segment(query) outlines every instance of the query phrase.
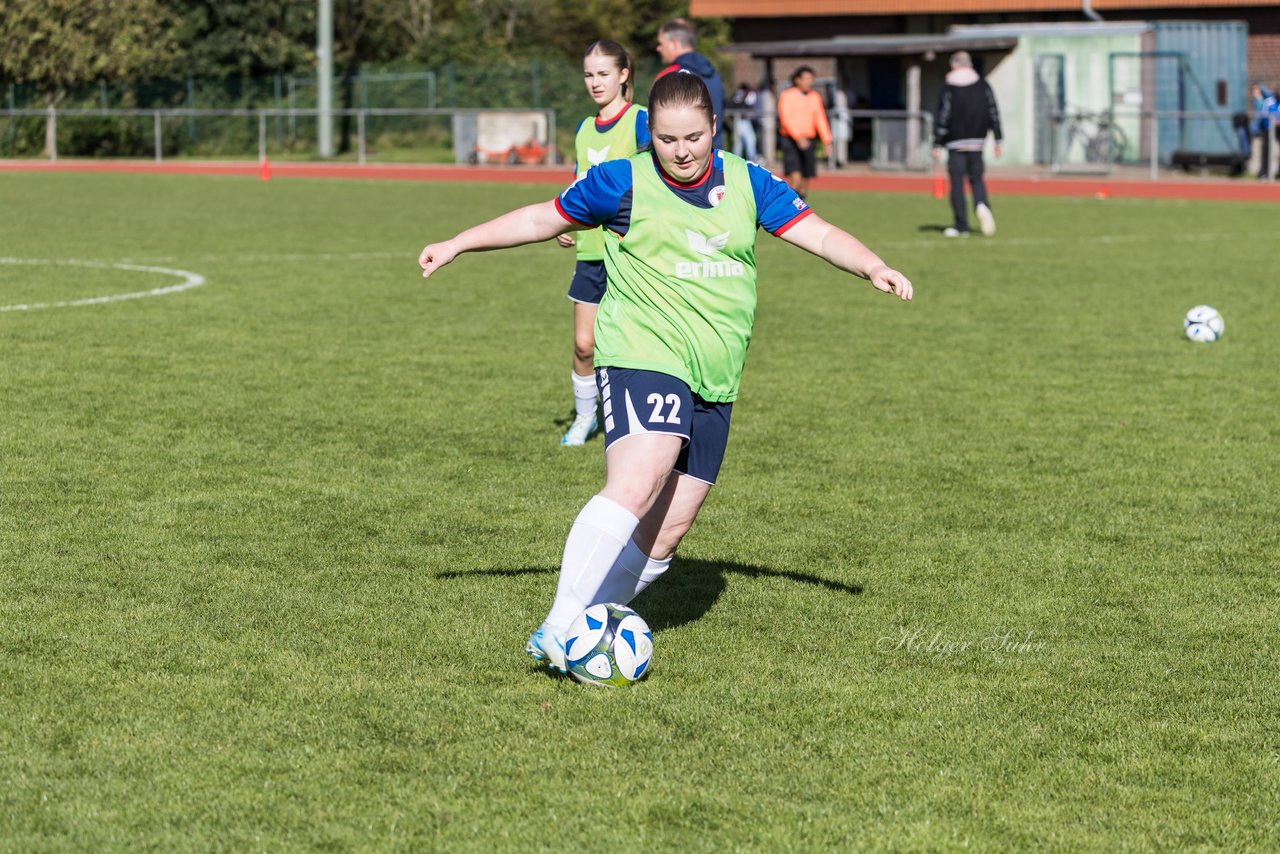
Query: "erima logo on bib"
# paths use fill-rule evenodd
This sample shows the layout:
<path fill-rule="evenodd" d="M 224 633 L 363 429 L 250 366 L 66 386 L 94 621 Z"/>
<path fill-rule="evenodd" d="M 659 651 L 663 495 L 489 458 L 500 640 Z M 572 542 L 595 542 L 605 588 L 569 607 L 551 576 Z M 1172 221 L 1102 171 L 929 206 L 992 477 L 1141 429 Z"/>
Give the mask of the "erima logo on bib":
<path fill-rule="evenodd" d="M 676 263 L 675 275 L 680 278 L 697 278 L 738 276 L 744 274 L 744 267 L 741 262 L 734 260 L 695 260 Z M 710 257 L 726 247 L 730 236 L 729 231 L 709 237 L 686 228 L 686 235 L 690 249 L 702 255 Z"/>
<path fill-rule="evenodd" d="M 611 145 L 598 150 L 588 147 L 587 152 L 587 159 L 591 165 L 597 165 L 607 160 Z"/>
<path fill-rule="evenodd" d="M 690 249 L 700 254 L 709 256 L 715 252 L 724 249 L 727 244 L 730 235 L 729 231 L 709 237 L 686 228 L 686 234 Z"/>

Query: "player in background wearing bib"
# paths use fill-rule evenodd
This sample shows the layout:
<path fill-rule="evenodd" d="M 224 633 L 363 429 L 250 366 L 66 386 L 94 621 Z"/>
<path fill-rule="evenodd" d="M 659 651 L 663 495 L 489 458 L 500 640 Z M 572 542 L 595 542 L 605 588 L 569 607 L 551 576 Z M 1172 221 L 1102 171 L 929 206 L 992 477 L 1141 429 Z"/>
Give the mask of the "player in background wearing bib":
<path fill-rule="evenodd" d="M 657 79 L 648 97 L 653 150 L 599 165 L 553 201 L 524 207 L 424 248 L 418 260 L 427 278 L 461 253 L 535 243 L 571 230 L 604 225 L 609 286 L 597 316 L 595 362 L 605 418 L 606 483 L 578 514 L 566 539 L 555 598 L 547 618 L 529 639 L 525 652 L 554 670 L 565 671 L 563 640 L 568 625 L 589 605 L 604 602 L 627 603 L 665 572 L 717 477 L 752 328 L 756 303 L 754 245 L 759 227 L 869 282 L 877 290 L 911 300 L 912 283 L 852 236 L 820 218 L 787 185 L 759 167 L 713 147 L 714 115 L 707 87 L 695 75 L 673 74 Z"/>
<path fill-rule="evenodd" d="M 588 92 L 599 108 L 595 117 L 582 120 L 577 132 L 575 176 L 580 181 L 592 166 L 605 161 L 627 157 L 649 144 L 648 116 L 644 108 L 630 103 L 633 90 L 631 61 L 626 51 L 617 41 L 601 40 L 590 45 L 583 58 L 584 81 Z M 574 303 L 574 349 L 572 379 L 576 416 L 560 441 L 565 446 L 581 446 L 598 429 L 597 392 L 593 368 L 595 317 L 606 287 L 603 231 L 598 229 L 578 233 L 576 240 L 577 261 L 568 296 Z M 557 240 L 564 247 L 575 247 L 575 237 L 563 233 Z"/>

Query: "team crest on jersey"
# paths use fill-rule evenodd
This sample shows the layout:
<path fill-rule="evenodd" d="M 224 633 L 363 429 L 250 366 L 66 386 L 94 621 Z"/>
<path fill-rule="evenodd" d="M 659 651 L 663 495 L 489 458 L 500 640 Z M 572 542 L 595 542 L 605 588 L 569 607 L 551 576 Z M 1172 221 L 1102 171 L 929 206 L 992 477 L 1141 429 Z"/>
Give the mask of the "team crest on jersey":
<path fill-rule="evenodd" d="M 588 147 L 587 152 L 587 159 L 591 165 L 597 165 L 607 160 L 611 145 L 608 145 L 599 150 Z"/>
<path fill-rule="evenodd" d="M 726 193 L 726 189 L 725 185 L 717 185 L 710 190 L 708 194 L 708 201 L 713 208 L 718 207 Z"/>
<path fill-rule="evenodd" d="M 792 201 L 793 206 L 799 211 L 804 210 L 807 206 L 806 202 L 798 197 Z"/>

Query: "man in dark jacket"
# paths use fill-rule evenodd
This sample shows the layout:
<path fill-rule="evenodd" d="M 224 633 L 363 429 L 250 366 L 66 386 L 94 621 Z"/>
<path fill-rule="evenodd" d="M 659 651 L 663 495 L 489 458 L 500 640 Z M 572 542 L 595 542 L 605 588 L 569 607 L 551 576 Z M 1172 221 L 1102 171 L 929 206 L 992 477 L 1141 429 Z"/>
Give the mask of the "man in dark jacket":
<path fill-rule="evenodd" d="M 659 72 L 658 78 L 670 73 L 679 72 L 693 73 L 702 78 L 710 93 L 715 116 L 715 132 L 713 144 L 716 149 L 723 149 L 724 86 L 718 72 L 707 58 L 696 51 L 696 32 L 692 23 L 682 17 L 666 22 L 659 30 L 656 49 L 666 67 Z"/>
<path fill-rule="evenodd" d="M 975 72 L 970 55 L 963 50 L 952 55 L 935 119 L 935 159 L 940 159 L 943 147 L 947 152 L 954 223 L 943 232 L 947 237 L 967 237 L 969 232 L 964 181 L 967 176 L 971 187 L 977 216 L 984 235 L 993 235 L 996 228 L 984 181 L 983 149 L 988 132 L 994 135 L 996 156 L 1000 157 L 1002 148 L 1002 133 L 996 101 L 990 86 Z"/>

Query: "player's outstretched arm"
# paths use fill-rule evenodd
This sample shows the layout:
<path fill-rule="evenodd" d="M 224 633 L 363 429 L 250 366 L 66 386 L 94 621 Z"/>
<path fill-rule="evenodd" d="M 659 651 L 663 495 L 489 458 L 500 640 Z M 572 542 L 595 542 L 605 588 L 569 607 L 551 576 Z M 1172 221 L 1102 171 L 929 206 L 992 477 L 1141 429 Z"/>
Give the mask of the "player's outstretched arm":
<path fill-rule="evenodd" d="M 850 234 L 824 220 L 816 214 L 811 214 L 780 235 L 782 239 L 823 258 L 836 267 L 868 280 L 877 290 L 898 295 L 902 300 L 912 300 L 913 289 L 910 281 L 900 272 L 891 268 L 871 250 Z"/>
<path fill-rule="evenodd" d="M 568 222 L 557 210 L 553 200 L 523 207 L 466 230 L 449 240 L 427 245 L 420 254 L 419 263 L 425 279 L 463 252 L 484 251 L 506 248 L 547 240 L 583 227 Z"/>

